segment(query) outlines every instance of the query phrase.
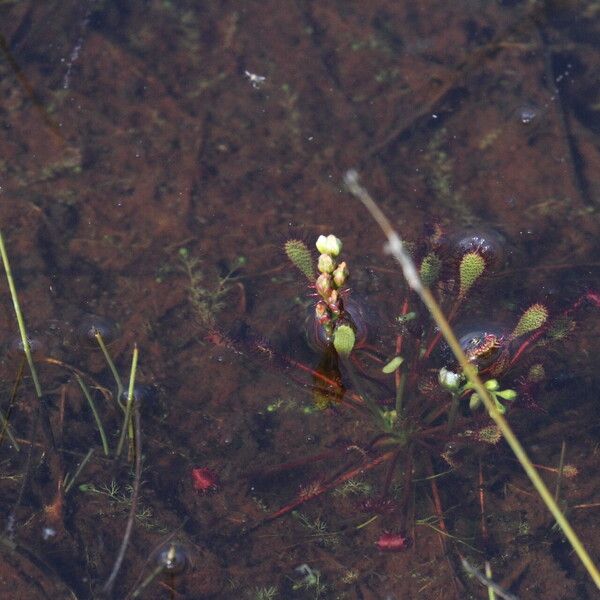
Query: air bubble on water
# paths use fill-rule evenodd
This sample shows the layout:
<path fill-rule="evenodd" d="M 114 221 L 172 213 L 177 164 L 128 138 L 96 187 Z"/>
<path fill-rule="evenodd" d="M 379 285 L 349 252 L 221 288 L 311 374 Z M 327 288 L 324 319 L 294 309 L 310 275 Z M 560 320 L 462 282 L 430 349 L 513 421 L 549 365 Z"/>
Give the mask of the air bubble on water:
<path fill-rule="evenodd" d="M 532 122 L 538 115 L 538 111 L 535 107 L 531 106 L 522 106 L 518 112 L 520 121 L 524 124 L 528 124 Z"/>

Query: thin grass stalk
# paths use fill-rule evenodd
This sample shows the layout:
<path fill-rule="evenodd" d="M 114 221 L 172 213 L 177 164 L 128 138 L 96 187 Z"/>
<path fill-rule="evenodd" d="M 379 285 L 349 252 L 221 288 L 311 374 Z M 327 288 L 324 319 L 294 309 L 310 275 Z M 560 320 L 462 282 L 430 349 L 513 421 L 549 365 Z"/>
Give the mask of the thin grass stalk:
<path fill-rule="evenodd" d="M 19 387 L 22 380 L 24 365 L 25 361 L 23 359 L 20 363 L 18 371 L 11 391 L 10 400 L 8 404 L 8 409 L 6 415 L 0 412 L 4 421 L 3 428 L 0 434 L 0 447 L 3 441 L 5 432 L 6 432 L 16 451 L 20 452 L 20 447 L 16 438 L 12 434 L 9 424 L 10 417 L 12 412 Z"/>
<path fill-rule="evenodd" d="M 112 594 L 115 582 L 122 565 L 127 547 L 129 543 L 135 519 L 138 503 L 142 472 L 142 446 L 141 423 L 138 401 L 136 401 L 133 409 L 133 413 L 135 424 L 135 476 L 131 500 L 131 504 L 125 531 L 119 551 L 110 575 L 102 589 L 103 594 L 110 598 Z M 135 373 L 132 365 L 132 376 L 130 382 L 130 401 L 133 396 L 131 382 Z M 134 362 L 137 362 L 137 345 L 134 349 Z M 131 400 L 127 405 L 128 411 L 131 407 Z"/>
<path fill-rule="evenodd" d="M 2 411 L 0 411 L 0 422 L 2 425 L 2 430 L 0 433 L 0 444 L 2 443 L 5 432 L 13 446 L 18 453 L 20 451 L 20 447 L 16 439 L 13 435 L 9 425 L 8 418 L 4 415 Z"/>
<path fill-rule="evenodd" d="M 469 563 L 464 557 L 461 557 L 461 562 L 463 567 L 466 572 L 477 579 L 480 583 L 488 588 L 488 591 L 490 591 L 504 600 L 519 600 L 516 596 L 502 588 L 488 577 L 489 576 L 483 574 Z M 489 599 L 492 596 L 488 595 Z"/>
<path fill-rule="evenodd" d="M 92 412 L 100 435 L 105 456 L 109 456 L 110 452 L 106 435 L 98 412 L 93 399 L 87 387 L 79 375 L 75 374 L 75 377 L 88 403 Z"/>
<path fill-rule="evenodd" d="M 96 330 L 94 335 L 114 378 L 117 388 L 117 402 L 122 409 L 124 410 L 121 399 L 124 389 L 122 381 L 114 363 L 111 358 L 102 336 L 100 332 Z"/>
<path fill-rule="evenodd" d="M 65 484 L 64 492 L 66 496 L 72 487 L 84 468 L 91 458 L 94 452 L 94 448 L 91 448 L 83 459 L 80 464 L 71 478 L 65 475 L 64 486 Z"/>
<path fill-rule="evenodd" d="M 143 575 L 150 561 L 160 553 L 160 549 L 164 547 L 174 539 L 184 527 L 190 517 L 185 517 L 176 529 L 174 530 L 159 542 L 149 554 L 142 566 L 140 573 L 134 583 L 130 592 L 125 596 L 124 600 L 128 600 L 131 598 L 136 598 L 140 596 L 143 591 L 144 587 L 151 583 L 150 576 L 143 578 Z M 164 569 L 164 564 L 160 564 L 153 572 L 154 574 L 158 569 L 160 574 Z M 152 577 L 155 578 L 156 574 Z"/>
<path fill-rule="evenodd" d="M 134 387 L 137 368 L 138 356 L 138 349 L 137 344 L 134 347 L 131 367 L 128 392 L 127 403 L 126 405 L 124 419 L 115 457 L 116 455 L 117 459 L 121 454 L 127 431 L 129 434 L 130 440 L 133 442 L 134 433 L 132 427 L 131 417 L 134 399 Z"/>
<path fill-rule="evenodd" d="M 164 570 L 164 565 L 159 564 L 140 584 L 130 595 L 131 598 L 138 598 L 144 591 Z"/>
<path fill-rule="evenodd" d="M 600 590 L 600 573 L 579 538 L 562 512 L 507 421 L 498 411 L 492 398 L 479 377 L 475 368 L 468 360 L 462 349 L 458 340 L 431 292 L 421 281 L 417 268 L 405 249 L 402 240 L 387 218 L 366 190 L 358 182 L 358 174 L 354 171 L 348 171 L 344 177 L 345 184 L 351 193 L 362 202 L 384 233 L 388 241 L 387 249 L 399 263 L 409 287 L 417 293 L 426 306 L 459 363 L 465 375 L 483 402 L 491 418 L 496 424 L 540 496 L 553 516 L 596 585 Z"/>
<path fill-rule="evenodd" d="M 561 452 L 559 462 L 558 471 L 555 488 L 554 498 L 557 503 L 559 501 L 561 485 L 563 475 L 564 467 L 564 463 L 566 451 L 566 444 L 564 440 L 563 440 L 561 448 Z"/>
<path fill-rule="evenodd" d="M 0 252 L 5 270 L 9 286 L 11 298 L 13 303 L 23 348 L 32 377 L 34 384 L 37 397 L 41 400 L 43 394 L 35 366 L 32 358 L 31 349 L 25 326 L 24 318 L 21 311 L 19 302 L 5 245 L 3 236 L 0 229 Z"/>
<path fill-rule="evenodd" d="M 488 581 L 492 581 L 493 574 L 490 562 L 489 560 L 486 560 L 484 564 L 485 570 L 485 575 Z M 488 589 L 488 600 L 496 600 L 496 596 L 495 591 L 493 586 L 486 584 Z"/>

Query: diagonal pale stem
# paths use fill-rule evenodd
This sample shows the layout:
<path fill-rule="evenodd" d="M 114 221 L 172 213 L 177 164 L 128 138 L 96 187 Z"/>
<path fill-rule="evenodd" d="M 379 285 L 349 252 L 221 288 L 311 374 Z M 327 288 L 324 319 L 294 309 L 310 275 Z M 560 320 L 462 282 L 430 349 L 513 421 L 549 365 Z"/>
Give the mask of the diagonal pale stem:
<path fill-rule="evenodd" d="M 508 422 L 496 408 L 495 403 L 479 377 L 475 368 L 467 359 L 457 338 L 431 292 L 422 282 L 415 265 L 405 249 L 401 239 L 387 218 L 367 191 L 358 183 L 358 174 L 354 171 L 348 171 L 344 177 L 345 184 L 351 193 L 362 202 L 383 231 L 388 241 L 388 249 L 400 265 L 407 283 L 420 297 L 426 306 L 459 363 L 464 373 L 482 400 L 490 416 L 498 427 L 540 496 L 553 516 L 596 585 L 600 590 L 600 573 L 584 546 L 555 501 L 552 495 L 536 470 L 523 447 L 514 433 Z"/>

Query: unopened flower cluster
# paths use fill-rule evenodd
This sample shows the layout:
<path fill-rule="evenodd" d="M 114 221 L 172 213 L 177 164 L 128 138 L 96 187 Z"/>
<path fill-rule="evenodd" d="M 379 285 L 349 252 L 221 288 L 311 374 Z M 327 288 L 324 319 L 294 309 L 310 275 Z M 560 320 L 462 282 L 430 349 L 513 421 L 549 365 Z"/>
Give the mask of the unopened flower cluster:
<path fill-rule="evenodd" d="M 330 337 L 333 333 L 333 325 L 344 309 L 341 296 L 341 289 L 345 284 L 349 274 L 346 262 L 337 263 L 336 259 L 341 252 L 342 244 L 338 238 L 331 234 L 327 236 L 320 235 L 316 243 L 317 249 L 320 253 L 318 264 L 319 275 L 316 281 L 315 287 L 321 298 L 315 308 L 316 318 Z"/>

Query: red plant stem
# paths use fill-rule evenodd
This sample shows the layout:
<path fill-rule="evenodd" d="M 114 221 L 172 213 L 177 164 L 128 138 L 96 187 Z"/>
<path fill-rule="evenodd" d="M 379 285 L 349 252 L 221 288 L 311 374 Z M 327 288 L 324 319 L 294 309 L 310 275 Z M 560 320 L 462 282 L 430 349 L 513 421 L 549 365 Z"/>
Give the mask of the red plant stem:
<path fill-rule="evenodd" d="M 383 489 L 381 494 L 381 498 L 384 499 L 388 495 L 392 480 L 394 471 L 403 448 L 399 448 L 396 452 L 389 466 L 384 483 Z"/>
<path fill-rule="evenodd" d="M 463 598 L 463 593 L 462 585 L 455 573 L 454 568 L 447 551 L 445 536 L 449 535 L 443 516 L 443 509 L 433 466 L 430 459 L 428 462 L 428 469 L 432 478 L 430 482 L 435 510 L 438 518 L 439 528 L 445 535 L 439 533 L 439 539 L 447 561 L 456 596 L 456 598 Z M 460 559 L 464 559 L 462 553 L 457 549 L 455 549 Z"/>
<path fill-rule="evenodd" d="M 483 472 L 481 460 L 479 460 L 479 479 L 478 483 L 479 489 L 479 497 L 480 509 L 481 523 L 482 537 L 485 545 L 487 546 L 488 538 L 488 533 L 485 516 L 485 498 L 484 485 Z"/>
<path fill-rule="evenodd" d="M 328 484 L 320 487 L 309 495 L 299 495 L 291 502 L 265 518 L 263 522 L 269 522 L 287 514 L 310 500 L 314 499 L 335 488 L 345 482 L 374 468 L 380 464 L 389 460 L 397 453 L 397 450 L 391 450 L 365 464 L 344 473 Z"/>
<path fill-rule="evenodd" d="M 516 363 L 523 353 L 545 333 L 547 328 L 542 328 L 537 331 L 521 344 L 516 352 L 511 359 L 509 364 L 507 368 L 511 368 Z"/>
<path fill-rule="evenodd" d="M 430 356 L 433 351 L 439 342 L 442 336 L 441 331 L 438 331 L 430 343 L 425 352 L 421 360 L 426 361 Z M 461 304 L 463 299 L 462 298 L 458 298 L 453 305 L 447 317 L 448 322 L 451 323 L 456 315 Z"/>
<path fill-rule="evenodd" d="M 329 385 L 337 389 L 340 389 L 340 383 L 324 375 L 318 371 L 301 363 L 290 358 L 284 359 L 293 367 L 297 368 L 308 373 L 315 378 L 320 380 Z"/>
<path fill-rule="evenodd" d="M 251 472 L 248 476 L 253 477 L 265 478 L 281 472 L 291 470 L 328 459 L 333 457 L 340 453 L 347 451 L 347 448 L 339 448 L 300 459 L 280 464 L 264 470 Z"/>
<path fill-rule="evenodd" d="M 430 482 L 434 506 L 438 520 L 440 529 L 446 536 L 449 535 L 443 516 L 443 510 L 434 470 L 430 460 L 429 459 L 428 464 L 429 477 L 431 477 Z M 445 550 L 445 540 L 442 538 L 442 545 Z"/>
<path fill-rule="evenodd" d="M 408 513 L 409 503 L 414 494 L 413 477 L 413 456 L 412 451 L 409 451 L 406 456 L 406 461 L 404 467 L 405 477 L 401 503 L 402 511 L 402 518 L 406 519 Z M 403 522 L 401 527 L 405 527 L 405 522 Z"/>
<path fill-rule="evenodd" d="M 284 360 L 292 367 L 293 367 L 308 373 L 315 378 L 320 380 L 337 390 L 341 390 L 340 383 L 330 378 L 318 371 L 302 363 L 286 357 Z M 346 390 L 346 395 L 360 406 L 364 404 L 361 395 Z"/>

